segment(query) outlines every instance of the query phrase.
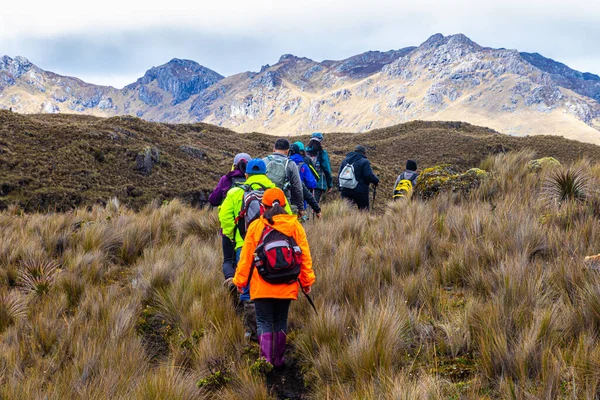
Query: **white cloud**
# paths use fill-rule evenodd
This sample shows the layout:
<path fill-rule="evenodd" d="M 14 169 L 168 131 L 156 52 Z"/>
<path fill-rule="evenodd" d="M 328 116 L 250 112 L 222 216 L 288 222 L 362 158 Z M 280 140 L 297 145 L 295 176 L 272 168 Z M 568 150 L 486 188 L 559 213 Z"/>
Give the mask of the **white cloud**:
<path fill-rule="evenodd" d="M 538 52 L 576 68 L 600 74 L 600 64 L 589 54 L 600 54 L 600 2 L 552 0 L 457 0 L 453 1 L 425 0 L 410 2 L 394 0 L 376 0 L 369 2 L 362 0 L 308 0 L 296 2 L 266 0 L 174 1 L 168 2 L 152 0 L 104 0 L 100 2 L 83 2 L 79 0 L 47 0 L 31 3 L 5 2 L 0 15 L 0 54 L 23 55 L 39 62 L 40 67 L 111 83 L 116 86 L 154 65 L 161 64 L 174 57 L 193 59 L 225 75 L 248 70 L 256 70 L 264 63 L 274 63 L 282 53 L 291 53 L 317 59 L 339 59 L 370 50 L 388 50 L 419 44 L 438 31 L 445 34 L 464 33 L 483 46 L 516 48 L 523 51 Z"/>

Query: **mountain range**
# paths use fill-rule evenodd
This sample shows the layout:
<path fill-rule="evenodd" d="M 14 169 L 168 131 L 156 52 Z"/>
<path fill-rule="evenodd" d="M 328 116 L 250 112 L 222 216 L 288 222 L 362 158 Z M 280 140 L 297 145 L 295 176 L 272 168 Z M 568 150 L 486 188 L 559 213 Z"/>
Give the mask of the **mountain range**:
<path fill-rule="evenodd" d="M 41 69 L 23 57 L 0 57 L 0 107 L 22 113 L 70 113 L 100 116 L 133 115 L 150 121 L 176 123 L 206 122 L 242 132 L 258 131 L 279 135 L 297 135 L 314 131 L 333 132 L 361 132 L 414 120 L 438 120 L 463 121 L 488 127 L 500 132 L 519 136 L 549 134 L 600 144 L 600 76 L 579 72 L 539 54 L 483 47 L 461 34 L 446 36 L 437 33 L 418 46 L 383 52 L 371 51 L 339 61 L 317 61 L 288 54 L 282 56 L 276 64 L 263 66 L 259 72 L 245 72 L 225 77 L 193 61 L 174 59 L 163 65 L 149 69 L 141 78 L 121 89 L 90 84 L 76 78 L 63 76 Z"/>

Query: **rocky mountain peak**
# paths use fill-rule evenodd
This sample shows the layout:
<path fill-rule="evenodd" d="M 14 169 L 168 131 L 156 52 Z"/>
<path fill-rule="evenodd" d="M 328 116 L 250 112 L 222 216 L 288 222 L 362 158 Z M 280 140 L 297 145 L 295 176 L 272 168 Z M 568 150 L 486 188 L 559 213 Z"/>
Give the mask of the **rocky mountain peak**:
<path fill-rule="evenodd" d="M 0 60 L 0 69 L 8 72 L 15 78 L 19 77 L 30 70 L 34 65 L 26 58 L 21 56 L 17 56 L 13 59 L 5 55 Z"/>
<path fill-rule="evenodd" d="M 445 36 L 441 33 L 437 33 L 429 38 L 423 43 L 419 47 L 419 49 L 424 50 L 433 49 L 438 48 L 442 46 L 457 47 L 468 47 L 473 48 L 478 50 L 483 47 L 480 46 L 465 35 L 461 33 L 452 35 Z"/>
<path fill-rule="evenodd" d="M 279 58 L 278 62 L 280 63 L 283 62 L 287 60 L 293 60 L 299 58 L 291 54 L 284 54 Z"/>
<path fill-rule="evenodd" d="M 191 60 L 180 59 L 174 58 L 167 63 L 160 66 L 149 69 L 142 78 L 138 79 L 136 83 L 127 88 L 138 87 L 142 95 L 148 92 L 148 88 L 143 88 L 156 80 L 159 88 L 173 95 L 173 105 L 183 102 L 192 96 L 200 93 L 210 86 L 224 78 L 223 76 Z"/>

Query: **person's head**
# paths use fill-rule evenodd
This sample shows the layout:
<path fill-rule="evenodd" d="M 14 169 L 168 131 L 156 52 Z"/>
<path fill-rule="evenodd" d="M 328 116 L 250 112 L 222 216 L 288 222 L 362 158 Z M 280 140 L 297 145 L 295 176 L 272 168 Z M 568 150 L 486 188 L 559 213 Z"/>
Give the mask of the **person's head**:
<path fill-rule="evenodd" d="M 273 150 L 276 153 L 281 153 L 279 154 L 287 155 L 288 152 L 290 148 L 290 144 L 288 140 L 283 138 L 278 138 L 275 142 Z"/>
<path fill-rule="evenodd" d="M 307 152 L 308 152 L 315 156 L 319 154 L 322 150 L 322 142 L 319 140 L 312 138 L 314 139 L 311 139 L 307 147 Z"/>
<path fill-rule="evenodd" d="M 287 214 L 285 207 L 287 203 L 287 200 L 282 190 L 276 187 L 265 190 L 263 195 L 262 202 L 265 207 L 265 211 L 263 216 L 272 226 L 274 223 L 273 216 L 281 214 Z"/>
<path fill-rule="evenodd" d="M 234 158 L 232 170 L 236 170 L 236 169 L 244 173 L 246 172 L 246 168 L 247 164 L 251 159 L 250 155 L 246 153 L 238 153 Z"/>
<path fill-rule="evenodd" d="M 247 179 L 249 176 L 256 175 L 262 175 L 266 174 L 266 165 L 265 163 L 262 159 L 256 158 L 249 161 L 246 167 L 246 171 L 245 171 Z"/>
<path fill-rule="evenodd" d="M 290 146 L 289 153 L 287 153 L 291 156 L 297 154 L 301 154 L 301 152 L 300 148 L 296 143 L 292 143 Z"/>
<path fill-rule="evenodd" d="M 318 132 L 314 132 L 311 136 L 311 140 L 315 140 L 321 142 L 324 140 L 324 137 L 322 133 Z"/>
<path fill-rule="evenodd" d="M 354 149 L 354 152 L 364 155 L 366 155 L 366 149 L 365 147 L 361 145 L 357 145 Z"/>
<path fill-rule="evenodd" d="M 406 169 L 410 171 L 416 171 L 417 169 L 417 164 L 416 162 L 412 160 L 408 160 L 406 163 Z"/>
<path fill-rule="evenodd" d="M 292 144 L 290 148 L 294 145 L 298 146 L 299 154 L 304 155 L 306 154 L 304 145 L 301 141 L 297 141 Z"/>

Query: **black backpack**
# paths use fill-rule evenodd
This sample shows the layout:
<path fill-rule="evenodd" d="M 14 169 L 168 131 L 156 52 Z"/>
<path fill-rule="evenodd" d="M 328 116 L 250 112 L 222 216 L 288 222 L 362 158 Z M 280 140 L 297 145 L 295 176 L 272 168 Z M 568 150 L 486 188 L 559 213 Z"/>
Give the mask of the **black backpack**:
<path fill-rule="evenodd" d="M 265 226 L 261 238 L 255 252 L 252 269 L 256 268 L 261 277 L 267 282 L 273 284 L 289 284 L 297 281 L 300 273 L 300 269 L 302 262 L 302 250 L 297 244 L 294 238 L 286 235 L 269 226 Z M 251 270 L 250 276 L 252 276 Z"/>

